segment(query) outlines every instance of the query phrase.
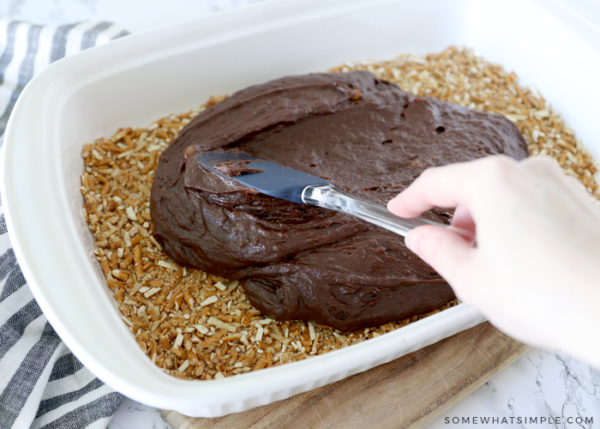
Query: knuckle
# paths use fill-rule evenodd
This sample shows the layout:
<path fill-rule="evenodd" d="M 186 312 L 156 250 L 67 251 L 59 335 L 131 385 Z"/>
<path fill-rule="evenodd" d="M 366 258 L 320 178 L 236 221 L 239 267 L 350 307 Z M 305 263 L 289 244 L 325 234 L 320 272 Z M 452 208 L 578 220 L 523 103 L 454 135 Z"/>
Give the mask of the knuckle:
<path fill-rule="evenodd" d="M 543 155 L 539 155 L 526 158 L 525 160 L 521 161 L 522 165 L 527 169 L 540 170 L 544 170 L 552 173 L 563 172 L 560 166 L 556 160 L 548 156 Z"/>
<path fill-rule="evenodd" d="M 410 188 L 415 189 L 419 189 L 430 186 L 431 183 L 435 183 L 436 181 L 435 177 L 436 175 L 434 171 L 431 171 L 435 168 L 429 168 L 420 173 L 420 175 L 410 184 Z"/>
<path fill-rule="evenodd" d="M 439 167 L 430 167 L 432 168 L 428 168 L 421 173 L 419 177 L 420 181 L 421 180 L 427 181 L 432 179 L 437 173 L 437 171 Z"/>
<path fill-rule="evenodd" d="M 472 183 L 473 191 L 477 198 L 472 203 L 482 207 L 488 207 L 493 198 L 494 201 L 501 195 L 505 195 L 510 192 L 510 188 L 514 188 L 515 175 L 517 175 L 517 162 L 511 158 L 504 156 L 496 156 L 483 159 L 476 173 L 478 177 L 474 177 Z"/>
<path fill-rule="evenodd" d="M 488 178 L 493 184 L 500 185 L 508 183 L 514 174 L 517 167 L 517 163 L 513 159 L 506 156 L 500 156 L 496 157 L 490 158 L 487 166 L 486 164 L 486 173 Z"/>
<path fill-rule="evenodd" d="M 423 183 L 432 184 L 438 184 L 440 180 L 451 175 L 452 169 L 451 170 L 452 165 L 441 165 L 443 166 L 430 167 L 424 170 L 417 179 L 419 181 Z"/>

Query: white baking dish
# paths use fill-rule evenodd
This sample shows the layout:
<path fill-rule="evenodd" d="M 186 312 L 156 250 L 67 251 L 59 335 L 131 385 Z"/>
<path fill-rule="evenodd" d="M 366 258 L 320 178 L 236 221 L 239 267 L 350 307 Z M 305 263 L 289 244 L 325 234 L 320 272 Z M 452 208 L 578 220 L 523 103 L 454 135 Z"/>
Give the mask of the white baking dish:
<path fill-rule="evenodd" d="M 150 121 L 168 113 L 187 110 L 205 101 L 212 94 L 230 93 L 246 86 L 286 75 L 327 69 L 348 60 L 392 58 L 400 53 L 437 52 L 451 44 L 468 45 L 487 58 L 517 72 L 525 83 L 534 83 L 585 142 L 597 160 L 600 154 L 600 124 L 593 109 L 600 98 L 600 32 L 561 2 L 545 0 L 363 0 L 288 0 L 272 1 L 136 35 L 85 52 L 52 65 L 28 85 L 17 104 L 5 134 L 2 191 L 8 226 L 19 262 L 39 304 L 62 339 L 90 370 L 112 387 L 141 402 L 195 416 L 218 416 L 273 402 L 346 377 L 394 359 L 482 322 L 483 318 L 467 306 L 460 305 L 373 340 L 309 360 L 216 381 L 189 382 L 165 375 L 142 353 L 115 308 L 96 261 L 92 257 L 92 238 L 80 213 L 82 199 L 78 191 L 82 144 L 112 133 L 123 126 L 147 126 Z"/>

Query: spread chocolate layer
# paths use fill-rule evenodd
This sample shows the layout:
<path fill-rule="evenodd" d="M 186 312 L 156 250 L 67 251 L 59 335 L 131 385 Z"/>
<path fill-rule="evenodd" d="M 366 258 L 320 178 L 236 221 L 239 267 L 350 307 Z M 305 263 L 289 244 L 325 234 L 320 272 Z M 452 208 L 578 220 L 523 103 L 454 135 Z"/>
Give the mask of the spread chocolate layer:
<path fill-rule="evenodd" d="M 255 307 L 272 318 L 310 320 L 345 331 L 374 326 L 433 311 L 455 298 L 450 287 L 435 271 L 406 248 L 402 237 L 347 215 L 316 207 L 292 203 L 266 196 L 202 167 L 196 157 L 207 151 L 244 153 L 270 160 L 329 180 L 338 187 L 364 199 L 383 205 L 406 187 L 428 167 L 466 161 L 494 154 L 504 154 L 520 160 L 528 155 L 527 144 L 518 129 L 502 116 L 469 109 L 432 98 L 411 96 L 395 85 L 365 72 L 289 76 L 244 89 L 204 111 L 185 127 L 160 158 L 151 194 L 151 210 L 156 238 L 171 257 L 179 263 L 239 281 Z M 450 210 L 436 209 L 424 214 L 426 218 L 448 223 L 452 214 Z M 244 166 L 231 166 L 231 175 L 240 174 Z"/>

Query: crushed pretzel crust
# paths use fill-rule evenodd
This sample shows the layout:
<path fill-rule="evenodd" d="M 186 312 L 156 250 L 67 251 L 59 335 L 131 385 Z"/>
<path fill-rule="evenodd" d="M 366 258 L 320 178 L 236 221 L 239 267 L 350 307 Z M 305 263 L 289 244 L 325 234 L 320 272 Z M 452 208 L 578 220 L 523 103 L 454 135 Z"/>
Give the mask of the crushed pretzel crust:
<path fill-rule="evenodd" d="M 179 266 L 163 252 L 153 237 L 149 203 L 150 191 L 159 154 L 170 144 L 184 126 L 203 110 L 226 97 L 213 97 L 198 109 L 177 115 L 171 115 L 154 122 L 146 129 L 121 129 L 109 139 L 101 138 L 83 148 L 82 155 L 85 165 L 80 191 L 85 201 L 82 212 L 95 239 L 95 253 L 125 323 L 133 334 L 141 349 L 156 365 L 167 373 L 182 379 L 216 379 L 297 361 L 343 348 L 384 334 L 455 305 L 456 300 L 431 313 L 351 333 L 344 333 L 326 326 L 300 321 L 275 321 L 263 315 L 251 305 L 239 284 L 198 270 Z M 470 50 L 451 47 L 441 53 L 424 56 L 403 55 L 391 61 L 347 63 L 331 71 L 369 70 L 380 77 L 397 83 L 405 90 L 421 96 L 432 96 L 473 108 L 502 114 L 517 125 L 526 137 L 532 154 L 546 154 L 557 159 L 567 173 L 579 179 L 597 199 L 600 193 L 593 176 L 598 170 L 594 161 L 558 115 L 536 90 L 519 86 L 517 76 L 474 55 Z"/>

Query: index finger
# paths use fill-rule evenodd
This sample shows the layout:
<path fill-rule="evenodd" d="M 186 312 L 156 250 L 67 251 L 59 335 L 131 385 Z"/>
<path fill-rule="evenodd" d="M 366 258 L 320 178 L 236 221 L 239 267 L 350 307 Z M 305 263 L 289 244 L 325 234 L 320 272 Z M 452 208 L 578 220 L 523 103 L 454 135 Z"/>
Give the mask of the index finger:
<path fill-rule="evenodd" d="M 387 208 L 397 216 L 408 218 L 417 216 L 435 207 L 453 208 L 460 206 L 469 211 L 473 200 L 482 188 L 482 180 L 489 176 L 491 171 L 496 171 L 511 168 L 517 163 L 513 160 L 504 156 L 494 156 L 468 162 L 427 169 L 406 189 L 397 196 L 388 202 Z"/>

